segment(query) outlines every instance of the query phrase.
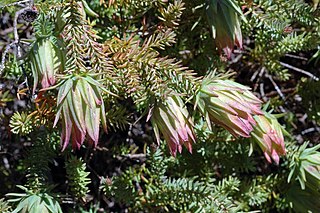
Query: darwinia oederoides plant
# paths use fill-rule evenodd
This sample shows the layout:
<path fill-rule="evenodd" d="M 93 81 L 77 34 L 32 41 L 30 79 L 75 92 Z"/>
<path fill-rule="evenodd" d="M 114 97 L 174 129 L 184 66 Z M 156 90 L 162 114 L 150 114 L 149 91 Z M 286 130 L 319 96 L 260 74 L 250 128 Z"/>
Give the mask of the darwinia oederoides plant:
<path fill-rule="evenodd" d="M 222 77 L 210 75 L 202 79 L 193 77 L 197 74 L 183 67 L 177 60 L 161 57 L 156 48 L 163 49 L 175 42 L 175 35 L 171 29 L 177 26 L 181 14 L 177 16 L 177 21 L 162 22 L 156 30 L 142 43 L 133 35 L 126 40 L 114 39 L 103 44 L 98 42 L 98 36 L 86 20 L 85 4 L 75 1 L 69 1 L 56 7 L 54 11 L 46 16 L 52 21 L 48 32 L 36 32 L 39 36 L 30 49 L 29 58 L 34 82 L 33 93 L 38 88 L 42 91 L 53 92 L 58 89 L 56 100 L 56 114 L 53 126 L 61 126 L 61 140 L 62 150 L 65 150 L 71 140 L 73 149 L 79 149 L 85 140 L 95 147 L 99 141 L 100 122 L 107 132 L 106 113 L 105 102 L 112 109 L 112 101 L 123 98 L 132 98 L 139 111 L 149 111 L 149 115 L 158 143 L 162 134 L 169 147 L 172 155 L 176 155 L 176 151 L 181 152 L 183 144 L 191 153 L 193 144 L 197 140 L 194 130 L 193 118 L 187 109 L 185 100 L 194 105 L 194 109 L 199 111 L 208 122 L 209 128 L 212 124 L 221 126 L 227 130 L 235 137 L 253 137 L 255 142 L 260 146 L 269 162 L 271 157 L 278 165 L 280 156 L 285 154 L 284 143 L 282 129 L 274 117 L 261 110 L 261 101 L 251 92 L 249 88 Z M 241 10 L 233 0 L 225 2 L 217 0 L 211 0 L 207 6 L 208 17 L 218 49 L 223 49 L 229 57 L 234 45 L 242 46 L 242 40 L 240 25 Z M 177 1 L 170 6 L 182 11 L 184 5 L 181 1 Z M 36 23 L 47 21 L 45 15 L 41 14 Z"/>
<path fill-rule="evenodd" d="M 207 128 L 211 130 L 218 126 L 228 130 L 233 139 L 243 137 L 256 144 L 262 151 L 267 161 L 279 164 L 279 158 L 286 154 L 283 135 L 284 131 L 274 115 L 261 108 L 263 103 L 254 95 L 250 88 L 228 79 L 230 75 L 216 75 L 212 73 L 203 77 L 184 66 L 176 59 L 163 55 L 162 51 L 176 42 L 176 30 L 185 7 L 182 1 L 167 2 L 162 0 L 145 2 L 146 6 L 155 5 L 160 17 L 157 23 L 147 32 L 139 34 L 127 29 L 123 35 L 104 41 L 94 29 L 94 25 L 87 16 L 98 17 L 84 1 L 70 1 L 52 4 L 49 8 L 41 10 L 41 4 L 27 6 L 31 12 L 40 14 L 33 23 L 35 34 L 35 39 L 26 51 L 26 56 L 16 59 L 19 66 L 28 68 L 33 80 L 32 88 L 25 87 L 23 91 L 29 90 L 38 97 L 34 100 L 35 109 L 12 116 L 10 123 L 11 131 L 16 134 L 27 135 L 43 126 L 49 129 L 54 128 L 59 131 L 62 151 L 67 152 L 69 144 L 75 150 L 87 145 L 95 147 L 101 140 L 101 126 L 106 134 L 108 128 L 116 126 L 117 115 L 114 109 L 120 109 L 131 114 L 133 109 L 153 127 L 155 139 L 159 145 L 162 137 L 168 145 L 171 154 L 175 157 L 177 152 L 181 153 L 184 146 L 191 154 L 193 144 L 199 140 L 196 129 L 198 116 L 205 120 Z M 237 2 L 233 0 L 224 1 L 210 0 L 205 3 L 205 11 L 217 50 L 229 58 L 235 46 L 242 48 L 242 36 L 239 24 L 245 19 Z M 87 178 L 83 184 L 76 193 L 83 198 L 87 192 Z M 82 160 L 78 160 L 82 170 L 82 177 L 88 178 Z M 129 109 L 124 108 L 120 103 L 127 101 L 134 104 Z M 116 7 L 118 1 L 109 1 L 109 7 Z M 73 184 L 77 185 L 77 178 L 70 174 Z M 142 24 L 143 30 L 147 29 L 143 19 Z M 18 46 L 17 42 L 10 46 Z M 67 167 L 72 166 L 70 162 Z"/>

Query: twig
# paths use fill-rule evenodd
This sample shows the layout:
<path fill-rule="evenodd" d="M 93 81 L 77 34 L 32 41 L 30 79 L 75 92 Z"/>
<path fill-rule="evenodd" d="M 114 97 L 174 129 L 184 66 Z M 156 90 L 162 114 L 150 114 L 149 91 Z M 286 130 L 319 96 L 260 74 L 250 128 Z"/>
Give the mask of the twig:
<path fill-rule="evenodd" d="M 99 180 L 101 180 L 101 176 L 87 163 L 87 166 Z"/>
<path fill-rule="evenodd" d="M 267 101 L 267 99 L 265 95 L 264 88 L 264 83 L 261 83 L 260 86 L 260 91 L 261 97 L 266 103 Z"/>
<path fill-rule="evenodd" d="M 306 61 L 308 61 L 308 58 L 300 56 L 289 54 L 285 54 L 285 56 L 292 58 L 298 59 Z"/>
<path fill-rule="evenodd" d="M 259 73 L 257 69 L 257 72 L 256 70 L 250 79 L 250 80 L 252 83 L 258 74 Z"/>
<path fill-rule="evenodd" d="M 308 116 L 305 112 L 302 117 L 301 115 L 300 119 L 299 117 L 298 119 L 304 126 L 306 124 L 306 120 L 308 117 Z"/>
<path fill-rule="evenodd" d="M 21 4 L 29 2 L 29 6 L 31 2 L 30 0 L 23 0 L 21 1 L 20 1 L 12 3 L 2 6 L 0 6 L 0 8 L 9 7 Z M 32 0 L 32 4 L 33 6 L 33 2 Z"/>
<path fill-rule="evenodd" d="M 314 124 L 315 129 L 319 134 L 320 132 L 320 128 L 314 120 L 312 122 L 313 126 Z"/>
<path fill-rule="evenodd" d="M 301 69 L 285 63 L 284 62 L 280 62 L 281 65 L 285 67 L 293 70 L 304 74 L 312 78 L 313 80 L 318 81 L 319 81 L 319 78 L 311 73 Z"/>
<path fill-rule="evenodd" d="M 10 28 L 5 29 L 1 31 L 0 30 L 0 35 L 4 36 L 12 32 L 13 31 L 13 27 L 8 27 Z"/>
<path fill-rule="evenodd" d="M 21 1 L 9 4 L 3 7 L 17 5 L 22 3 L 26 3 L 29 2 L 29 6 L 27 6 L 17 11 L 15 14 L 13 25 L 14 39 L 14 41 L 8 45 L 7 45 L 5 50 L 3 53 L 0 66 L 0 75 L 1 75 L 4 68 L 5 59 L 7 52 L 8 54 L 9 49 L 13 47 L 14 46 L 16 46 L 16 54 L 18 61 L 21 57 L 21 48 L 19 44 L 19 38 L 17 26 L 18 19 L 21 14 L 33 7 L 34 3 L 34 0 L 25 0 Z"/>
<path fill-rule="evenodd" d="M 2 72 L 5 67 L 4 65 L 5 61 L 6 54 L 7 54 L 10 48 L 12 48 L 12 46 L 16 45 L 14 42 L 12 43 L 7 45 L 4 52 L 3 51 L 0 67 L 0 74 L 1 76 Z"/>
<path fill-rule="evenodd" d="M 122 156 L 129 158 L 130 159 L 135 159 L 136 158 L 141 159 L 145 159 L 146 158 L 146 154 L 140 153 L 142 154 L 127 154 Z"/>
<path fill-rule="evenodd" d="M 320 128 L 316 127 L 313 127 L 306 129 L 302 131 L 301 132 L 302 135 L 305 135 L 309 133 L 317 131 L 318 133 L 320 130 Z"/>
<path fill-rule="evenodd" d="M 295 89 L 297 88 L 289 88 L 281 90 L 283 94 L 286 93 L 291 93 L 297 90 Z M 268 96 L 266 97 L 271 97 L 276 95 L 279 94 L 275 91 L 272 91 L 264 95 Z"/>
<path fill-rule="evenodd" d="M 19 42 L 19 37 L 18 33 L 17 24 L 18 18 L 21 14 L 30 9 L 29 7 L 24 7 L 26 8 L 23 8 L 16 12 L 15 15 L 13 26 L 14 28 L 14 42 L 17 46 L 17 58 L 21 58 L 21 47 L 18 45 L 17 45 Z"/>
<path fill-rule="evenodd" d="M 61 202 L 64 204 L 75 204 L 75 201 L 72 199 L 67 197 L 62 199 L 61 198 Z"/>
<path fill-rule="evenodd" d="M 128 154 L 116 156 L 117 159 L 121 161 L 128 159 L 133 160 L 140 160 L 142 162 L 146 160 L 146 154 L 141 153 L 139 154 Z"/>
<path fill-rule="evenodd" d="M 285 101 L 285 97 L 281 90 L 280 89 L 271 76 L 272 75 L 266 74 L 266 77 L 270 80 L 274 87 L 277 92 L 281 98 Z"/>
<path fill-rule="evenodd" d="M 34 6 L 34 0 L 29 0 L 29 6 L 30 8 Z"/>
<path fill-rule="evenodd" d="M 258 80 L 261 78 L 265 71 L 265 67 L 262 67 L 259 73 L 257 70 L 252 76 L 250 79 L 251 82 L 255 81 L 254 80 L 257 76 L 258 75 L 259 76 Z"/>
<path fill-rule="evenodd" d="M 230 64 L 237 63 L 241 58 L 243 54 L 242 53 L 240 50 L 239 53 L 235 58 L 233 58 L 231 62 L 228 63 Z"/>
<path fill-rule="evenodd" d="M 284 99 L 286 99 L 279 87 L 273 79 L 271 75 L 268 74 L 268 72 L 266 72 L 265 75 L 271 82 L 273 85 L 275 89 L 286 105 L 286 100 Z M 280 111 L 284 113 L 285 112 L 286 112 L 285 108 L 281 106 L 279 106 Z"/>

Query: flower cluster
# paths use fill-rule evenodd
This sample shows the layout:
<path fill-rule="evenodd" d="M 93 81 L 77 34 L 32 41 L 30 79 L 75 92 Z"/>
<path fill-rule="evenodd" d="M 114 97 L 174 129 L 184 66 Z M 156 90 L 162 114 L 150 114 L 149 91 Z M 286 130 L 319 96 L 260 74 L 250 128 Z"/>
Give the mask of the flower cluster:
<path fill-rule="evenodd" d="M 151 120 L 158 143 L 160 142 L 160 131 L 168 144 L 171 154 L 175 157 L 177 150 L 181 153 L 183 144 L 188 150 L 191 154 L 192 150 L 192 142 L 195 142 L 195 135 L 193 131 L 193 123 L 189 114 L 182 100 L 179 96 L 171 96 L 166 99 L 164 103 L 161 103 L 155 106 L 153 110 Z"/>
<path fill-rule="evenodd" d="M 203 80 L 201 87 L 197 93 L 195 107 L 198 108 L 207 121 L 209 128 L 211 128 L 211 124 L 216 124 L 221 126 L 227 130 L 235 137 L 240 137 L 252 138 L 253 142 L 257 143 L 262 150 L 265 156 L 267 161 L 271 163 L 271 158 L 277 164 L 279 164 L 279 157 L 286 154 L 284 143 L 283 129 L 274 115 L 261 110 L 261 106 L 262 102 L 251 92 L 249 88 L 235 82 L 218 78 L 207 78 Z M 192 149 L 192 142 L 195 142 L 195 135 L 193 131 L 193 122 L 182 100 L 179 96 L 171 96 L 166 99 L 164 103 L 160 103 L 155 106 L 153 110 L 151 120 L 158 142 L 160 141 L 160 131 L 168 144 L 171 154 L 175 156 L 177 149 L 180 153 L 184 144 L 191 153 Z"/>
<path fill-rule="evenodd" d="M 206 8 L 208 20 L 217 46 L 220 51 L 222 48 L 229 59 L 233 49 L 235 45 L 242 48 L 242 35 L 240 25 L 240 18 L 245 19 L 240 8 L 234 0 L 209 0 Z"/>
<path fill-rule="evenodd" d="M 63 81 L 59 89 L 57 101 L 58 110 L 56 116 L 54 123 L 54 127 L 56 125 L 61 115 L 62 119 L 62 130 L 61 139 L 63 146 L 62 151 L 66 148 L 70 140 L 70 136 L 72 139 L 72 147 L 79 149 L 85 139 L 86 135 L 90 144 L 97 145 L 99 137 L 99 129 L 100 119 L 101 119 L 104 130 L 107 131 L 104 103 L 101 94 L 101 89 L 103 89 L 99 82 L 98 82 L 88 75 L 84 76 L 75 75 L 70 77 Z"/>
<path fill-rule="evenodd" d="M 36 42 L 32 48 L 29 55 L 31 68 L 34 78 L 33 93 L 35 92 L 39 79 L 41 79 L 41 84 L 42 88 L 48 88 L 56 83 L 56 79 L 55 74 L 62 68 L 61 61 L 63 56 L 61 56 L 61 51 L 55 46 L 50 38 L 41 38 Z"/>
<path fill-rule="evenodd" d="M 286 153 L 284 143 L 283 131 L 284 131 L 282 127 L 278 122 L 275 116 L 267 112 L 263 112 L 265 114 L 261 115 L 254 116 L 254 118 L 257 123 L 258 124 L 254 126 L 254 129 L 252 133 L 251 133 L 253 141 L 257 143 L 262 150 L 264 154 L 267 161 L 271 163 L 271 159 L 273 159 L 276 164 L 279 164 L 279 156 L 285 155 Z"/>
<path fill-rule="evenodd" d="M 249 137 L 253 127 L 256 123 L 253 116 L 262 114 L 261 107 L 261 101 L 250 92 L 248 87 L 229 80 L 211 79 L 204 79 L 202 86 L 197 95 L 196 105 L 207 119 L 208 125 L 212 122 L 223 127 L 236 137 L 240 136 L 245 137 Z"/>

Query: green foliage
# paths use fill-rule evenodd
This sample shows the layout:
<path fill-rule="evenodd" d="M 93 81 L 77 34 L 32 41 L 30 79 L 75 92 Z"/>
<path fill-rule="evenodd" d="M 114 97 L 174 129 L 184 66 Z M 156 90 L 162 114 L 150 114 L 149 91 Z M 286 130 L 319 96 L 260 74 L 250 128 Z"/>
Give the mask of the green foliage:
<path fill-rule="evenodd" d="M 70 186 L 71 193 L 77 198 L 81 199 L 85 199 L 86 194 L 89 192 L 88 185 L 90 182 L 90 178 L 88 178 L 88 177 L 90 173 L 85 171 L 86 167 L 86 165 L 81 158 L 79 160 L 76 156 L 71 156 L 67 162 L 66 165 L 67 177 L 69 181 L 68 185 Z"/>
<path fill-rule="evenodd" d="M 174 159 L 165 157 L 160 148 L 154 152 L 148 150 L 147 155 L 147 166 L 140 168 L 129 168 L 125 173 L 111 179 L 105 180 L 105 185 L 104 189 L 109 196 L 114 196 L 119 201 L 130 205 L 133 211 L 137 211 L 141 210 L 148 211 L 153 211 L 153 210 L 169 212 L 174 211 L 184 211 L 201 212 L 205 211 L 222 212 L 236 212 L 239 206 L 230 199 L 229 195 L 238 190 L 239 181 L 233 178 L 225 179 L 216 185 L 205 179 L 202 180 L 196 177 L 188 177 L 174 178 L 166 176 L 168 165 Z"/>
<path fill-rule="evenodd" d="M 320 194 L 318 189 L 308 187 L 304 190 L 303 191 L 297 182 L 295 182 L 286 193 L 286 198 L 288 203 L 289 202 L 290 203 L 290 207 L 296 212 L 306 212 L 307 209 L 307 211 L 316 212 L 320 209 L 319 202 L 319 198 Z M 312 198 L 314 199 L 309 199 Z"/>
<path fill-rule="evenodd" d="M 8 58 L 8 60 L 5 64 L 5 67 L 3 71 L 3 76 L 8 79 L 15 79 L 20 77 L 23 73 L 21 66 L 19 66 L 16 56 L 12 55 L 11 54 Z"/>
<path fill-rule="evenodd" d="M 8 202 L 9 201 L 4 200 L 4 198 L 1 198 L 0 201 L 0 212 L 7 213 L 11 212 L 11 207 Z"/>
<path fill-rule="evenodd" d="M 109 79 L 108 76 L 105 76 L 111 68 L 109 63 L 107 59 L 107 55 L 104 53 L 102 45 L 96 41 L 98 37 L 95 32 L 87 22 L 84 16 L 83 12 L 79 6 L 76 1 L 71 1 L 67 5 L 59 10 L 64 11 L 61 15 L 67 19 L 66 24 L 64 27 L 63 36 L 64 40 L 66 44 L 66 68 L 62 73 L 76 73 L 89 72 L 99 74 L 105 74 L 102 76 L 105 80 Z"/>
<path fill-rule="evenodd" d="M 10 123 L 11 131 L 15 134 L 27 135 L 28 134 L 33 131 L 32 120 L 31 121 L 32 117 L 31 116 L 24 112 L 21 113 L 17 112 L 11 117 Z"/>
<path fill-rule="evenodd" d="M 24 193 L 9 193 L 10 202 L 0 198 L 0 212 L 62 212 L 61 203 L 65 212 L 257 212 L 319 212 L 320 157 L 317 131 L 313 135 L 315 139 L 308 144 L 313 148 L 307 148 L 307 137 L 301 133 L 302 129 L 311 127 L 317 130 L 319 123 L 319 86 L 316 62 L 319 50 L 320 33 L 319 8 L 300 0 L 209 1 L 215 6 L 219 3 L 221 10 L 211 11 L 207 20 L 208 0 L 148 0 L 144 1 L 130 0 L 34 1 L 40 16 L 29 25 L 19 19 L 17 30 L 23 54 L 21 58 L 16 56 L 16 44 L 12 43 L 5 60 L 1 78 L 13 82 L 0 88 L 1 139 L 0 156 L 2 161 L 0 183 L 6 191 L 14 192 L 14 185 L 22 189 Z M 261 152 L 258 146 L 245 138 L 238 138 L 239 132 L 246 137 L 251 137 L 253 128 L 258 125 L 265 127 L 270 124 L 249 118 L 253 115 L 266 116 L 260 109 L 262 103 L 256 97 L 268 101 L 275 112 L 288 112 L 278 121 L 284 123 L 290 133 L 283 142 L 280 132 L 268 127 L 259 136 L 259 140 L 264 141 Z M 153 114 L 156 108 L 174 96 L 180 102 L 169 107 L 171 119 L 163 118 L 168 126 L 158 125 L 171 133 L 154 135 L 150 117 L 160 121 L 166 113 Z M 169 153 L 159 135 L 165 135 L 166 142 L 173 139 L 186 145 L 188 141 L 184 130 L 194 131 L 197 142 L 188 144 L 187 148 L 191 153 L 184 151 L 174 158 Z M 227 36 L 232 36 L 229 61 L 220 53 L 212 35 L 212 26 L 223 43 Z M 0 3 L 0 10 L 14 18 L 14 12 L 22 8 L 29 8 L 28 4 L 2 6 L 16 1 L 6 0 Z M 218 79 L 212 87 L 202 88 L 204 80 L 228 76 L 228 69 L 237 71 L 232 80 Z M 11 27 L 11 22 L 2 22 L 0 35 L 10 44 L 14 33 L 2 29 Z M 269 151 L 267 156 L 276 159 L 278 166 L 267 162 L 262 154 L 274 147 L 276 154 Z M 303 59 L 290 66 L 289 54 Z M 207 106 L 199 106 L 195 100 L 197 96 L 206 100 Z M 105 129 L 113 129 L 107 133 L 100 131 L 100 122 Z M 252 89 L 235 82 L 233 80 L 252 85 Z M 234 41 L 240 48 L 231 53 Z M 69 137 L 75 150 L 71 151 L 68 146 Z M 284 89 L 297 86 L 292 93 Z M 306 62 L 313 56 L 315 65 Z M 302 79 L 300 75 L 309 75 L 310 80 Z M 291 72 L 301 66 L 299 74 Z M 308 114 L 308 119 L 303 120 L 304 113 Z M 210 110 L 211 115 L 210 122 L 207 114 Z M 14 98 L 14 93 L 18 95 L 19 101 Z M 278 128 L 278 122 L 272 117 Z M 239 44 L 243 37 L 243 45 Z"/>
<path fill-rule="evenodd" d="M 80 212 L 83 213 L 98 213 L 99 211 L 99 205 L 94 206 L 92 205 L 91 205 L 88 211 L 81 207 L 80 208 Z"/>
<path fill-rule="evenodd" d="M 52 133 L 45 131 L 40 131 L 36 137 L 33 146 L 28 150 L 27 157 L 23 162 L 25 168 L 27 173 L 26 178 L 27 176 L 27 182 L 26 186 L 30 191 L 34 190 L 35 192 L 40 191 L 46 191 L 49 182 L 48 181 L 50 172 L 49 163 L 51 163 L 56 155 L 57 145 L 58 138 L 56 133 Z"/>
<path fill-rule="evenodd" d="M 52 186 L 49 185 L 49 177 L 50 171 L 49 164 L 53 159 L 56 155 L 55 151 L 57 138 L 55 133 L 49 134 L 46 132 L 40 131 L 36 137 L 34 141 L 34 145 L 28 150 L 27 157 L 22 163 L 26 171 L 27 183 L 23 186 L 16 186 L 26 192 L 22 193 L 8 193 L 7 195 L 10 199 L 7 201 L 14 203 L 15 208 L 12 212 L 16 213 L 21 212 L 38 212 L 59 213 L 63 213 L 59 203 L 55 197 L 51 193 Z"/>
<path fill-rule="evenodd" d="M 114 130 L 120 129 L 121 130 L 125 130 L 128 125 L 129 121 L 129 115 L 125 108 L 117 107 L 119 108 L 113 107 L 114 108 L 108 107 L 106 108 L 110 109 L 106 112 L 105 118 L 106 116 L 106 123 L 108 123 L 113 129 Z"/>
<path fill-rule="evenodd" d="M 5 90 L 1 88 L 0 91 L 0 105 L 1 107 L 5 107 L 7 102 L 9 102 L 13 100 L 12 95 L 11 95 L 9 90 L 5 91 L 3 91 Z"/>
<path fill-rule="evenodd" d="M 105 47 L 107 52 L 109 52 L 117 73 L 119 91 L 124 93 L 125 97 L 127 98 L 131 97 L 134 101 L 138 108 L 145 108 L 150 104 L 148 100 L 162 100 L 164 95 L 170 89 L 183 94 L 193 95 L 197 87 L 197 78 L 194 77 L 195 74 L 183 67 L 179 61 L 172 59 L 161 57 L 157 49 L 163 49 L 167 46 L 171 45 L 174 41 L 175 33 L 169 29 L 164 31 L 157 31 L 144 40 L 142 44 L 139 36 L 132 36 L 123 40 L 114 39 L 106 42 Z"/>
<path fill-rule="evenodd" d="M 306 184 L 308 184 L 310 188 L 314 188 L 317 189 L 320 185 L 320 152 L 316 151 L 320 148 L 320 143 L 316 146 L 311 148 L 307 148 L 308 143 L 304 143 L 294 154 L 290 163 L 290 173 L 288 177 L 288 182 L 294 181 L 296 178 L 299 182 L 302 190 L 306 189 Z"/>
<path fill-rule="evenodd" d="M 312 7 L 302 1 L 288 0 L 290 1 L 277 1 L 277 2 L 266 0 L 256 0 L 249 9 L 248 16 L 248 25 L 245 26 L 245 32 L 250 38 L 254 39 L 254 48 L 249 48 L 251 60 L 254 60 L 258 62 L 260 66 L 266 67 L 268 71 L 274 73 L 284 80 L 288 79 L 290 75 L 286 69 L 284 69 L 280 62 L 281 57 L 284 57 L 286 53 L 291 53 L 310 50 L 315 48 L 319 43 L 319 31 L 320 21 Z"/>
<path fill-rule="evenodd" d="M 1 0 L 0 7 L 0 11 L 5 10 L 3 9 L 7 9 L 10 13 L 14 14 L 15 10 L 14 6 L 16 5 L 16 0 L 3 0 L 2 2 Z"/>
<path fill-rule="evenodd" d="M 13 198 L 8 201 L 10 202 L 14 202 L 14 203 L 18 202 L 17 207 L 11 212 L 14 213 L 30 213 L 34 212 L 55 213 L 62 213 L 62 210 L 58 202 L 50 195 L 46 193 L 38 192 L 35 193 L 22 186 L 17 186 L 21 189 L 25 191 L 25 193 L 10 193 L 6 195 Z"/>

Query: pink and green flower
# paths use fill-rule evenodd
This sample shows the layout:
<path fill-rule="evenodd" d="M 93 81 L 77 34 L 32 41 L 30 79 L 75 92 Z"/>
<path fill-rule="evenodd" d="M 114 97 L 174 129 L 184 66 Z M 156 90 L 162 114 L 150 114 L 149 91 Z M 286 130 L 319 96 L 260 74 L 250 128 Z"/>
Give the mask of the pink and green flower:
<path fill-rule="evenodd" d="M 172 155 L 175 156 L 177 151 L 180 153 L 182 152 L 182 148 L 183 144 L 191 154 L 192 150 L 192 142 L 195 143 L 195 135 L 193 131 L 193 123 L 191 118 L 186 107 L 182 100 L 179 96 L 171 96 L 166 99 L 163 103 L 158 104 L 153 108 L 151 120 L 158 143 L 160 143 L 160 134 L 161 132 L 168 145 Z"/>
<path fill-rule="evenodd" d="M 277 118 L 273 115 L 265 111 L 263 115 L 259 115 L 253 116 L 257 124 L 251 134 L 253 141 L 259 145 L 263 152 L 266 159 L 270 164 L 272 160 L 278 165 L 280 157 L 286 154 L 284 142 L 284 138 L 283 133 L 285 131 L 282 126 L 278 123 Z"/>
<path fill-rule="evenodd" d="M 227 130 L 236 137 L 240 136 L 245 137 L 249 137 L 254 125 L 256 125 L 256 122 L 252 116 L 262 114 L 261 107 L 261 102 L 250 90 L 250 88 L 229 80 L 213 79 L 204 79 L 202 86 L 197 95 L 196 100 L 196 105 L 200 110 L 206 119 L 210 128 L 212 122 L 213 123 L 218 124 Z"/>

